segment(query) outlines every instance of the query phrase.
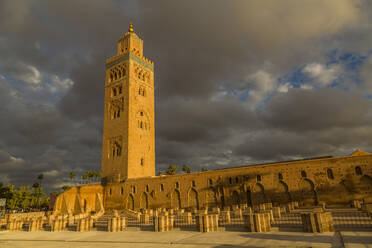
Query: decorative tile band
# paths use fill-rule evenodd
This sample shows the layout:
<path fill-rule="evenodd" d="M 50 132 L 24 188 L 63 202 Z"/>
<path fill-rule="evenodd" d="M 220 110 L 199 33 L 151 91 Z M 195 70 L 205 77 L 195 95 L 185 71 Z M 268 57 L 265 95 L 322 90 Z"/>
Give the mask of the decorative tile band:
<path fill-rule="evenodd" d="M 106 64 L 106 69 L 107 69 L 121 62 L 126 60 L 131 59 L 135 61 L 141 65 L 152 71 L 154 70 L 154 69 L 153 65 L 150 64 L 137 57 L 137 56 L 130 53 L 124 54 L 126 55 L 121 56 L 117 59 L 116 60 Z"/>

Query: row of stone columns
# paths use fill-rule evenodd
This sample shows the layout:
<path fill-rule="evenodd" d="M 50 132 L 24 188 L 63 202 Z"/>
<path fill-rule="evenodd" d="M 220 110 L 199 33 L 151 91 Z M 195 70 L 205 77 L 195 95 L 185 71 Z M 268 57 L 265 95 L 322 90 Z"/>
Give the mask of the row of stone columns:
<path fill-rule="evenodd" d="M 52 232 L 57 232 L 65 230 L 67 226 L 68 220 L 68 218 L 64 216 L 55 216 L 53 220 L 52 218 L 50 221 L 51 229 Z"/>
<path fill-rule="evenodd" d="M 21 219 L 9 219 L 7 225 L 6 229 L 10 231 L 21 231 L 24 223 L 25 222 Z"/>
<path fill-rule="evenodd" d="M 116 232 L 123 231 L 126 227 L 126 218 L 124 217 L 119 216 L 115 216 L 111 218 L 109 218 L 108 223 L 108 231 L 111 232 Z"/>
<path fill-rule="evenodd" d="M 29 221 L 28 231 L 31 232 L 39 231 L 42 230 L 43 226 L 43 218 L 39 217 L 41 218 L 34 218 Z"/>
<path fill-rule="evenodd" d="M 320 232 L 318 233 L 326 232 L 330 232 L 334 231 L 334 226 L 332 216 L 330 212 L 324 212 L 312 211 L 314 212 L 306 213 L 302 213 L 301 216 L 303 227 L 303 231 L 306 232 L 313 232 L 311 233 Z"/>
<path fill-rule="evenodd" d="M 207 214 L 203 213 L 196 216 L 196 223 L 197 229 L 201 232 L 213 232 L 218 230 L 218 218 L 219 218 L 218 214 Z"/>
<path fill-rule="evenodd" d="M 173 230 L 174 224 L 174 216 L 167 213 L 162 213 L 158 215 L 155 215 L 154 218 L 154 231 L 156 232 L 160 232 L 169 231 Z"/>
<path fill-rule="evenodd" d="M 263 213 L 255 213 L 245 214 L 244 217 L 244 221 L 246 226 L 250 232 L 267 232 L 271 230 L 271 217 L 269 212 L 265 212 Z"/>
<path fill-rule="evenodd" d="M 89 217 L 82 218 L 78 220 L 77 219 L 76 231 L 78 232 L 91 231 L 94 225 L 94 221 L 92 217 L 88 216 Z"/>

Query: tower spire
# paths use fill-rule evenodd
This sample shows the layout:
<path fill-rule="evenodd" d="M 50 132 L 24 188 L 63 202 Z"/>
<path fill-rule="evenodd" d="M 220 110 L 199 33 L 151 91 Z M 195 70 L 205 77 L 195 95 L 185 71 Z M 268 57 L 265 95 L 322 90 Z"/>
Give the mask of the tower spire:
<path fill-rule="evenodd" d="M 134 31 L 132 22 L 130 20 L 130 23 L 128 31 L 131 33 L 135 32 Z"/>

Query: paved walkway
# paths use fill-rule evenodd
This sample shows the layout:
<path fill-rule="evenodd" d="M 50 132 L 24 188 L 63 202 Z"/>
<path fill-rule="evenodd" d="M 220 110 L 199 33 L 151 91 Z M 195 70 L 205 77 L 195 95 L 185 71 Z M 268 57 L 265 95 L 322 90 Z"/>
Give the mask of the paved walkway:
<path fill-rule="evenodd" d="M 126 231 L 117 233 L 101 232 L 96 231 L 79 233 L 66 231 L 64 232 L 14 232 L 2 231 L 0 234 L 0 248 L 83 248 L 103 248 L 132 247 L 136 248 L 149 247 L 159 248 L 161 247 L 192 248 L 199 248 L 203 247 L 212 248 L 225 248 L 250 247 L 254 248 L 269 247 L 296 247 L 307 248 L 311 247 L 315 248 L 320 247 L 343 248 L 372 248 L 372 232 L 347 232 L 318 234 L 295 232 L 282 232 L 274 231 L 266 233 L 234 232 L 215 232 L 207 233 L 180 231 L 176 231 L 159 233 L 143 231 Z"/>

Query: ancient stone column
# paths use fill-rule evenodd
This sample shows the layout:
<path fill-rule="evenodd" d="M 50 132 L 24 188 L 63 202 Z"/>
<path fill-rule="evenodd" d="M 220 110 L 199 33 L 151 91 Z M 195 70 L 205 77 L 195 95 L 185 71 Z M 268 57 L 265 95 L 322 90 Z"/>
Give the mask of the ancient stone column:
<path fill-rule="evenodd" d="M 230 224 L 231 222 L 231 220 L 230 211 L 221 211 L 222 221 L 225 223 Z"/>
<path fill-rule="evenodd" d="M 109 218 L 108 223 L 108 231 L 111 232 L 117 232 L 118 230 L 117 225 L 118 225 L 117 221 L 118 223 L 118 218 L 114 216 L 114 217 Z"/>
<path fill-rule="evenodd" d="M 31 219 L 29 222 L 28 230 L 29 232 L 33 232 L 37 231 L 37 226 L 38 222 L 37 224 L 37 219 Z"/>
<path fill-rule="evenodd" d="M 325 232 L 329 232 L 334 231 L 334 228 L 332 216 L 330 212 L 313 212 L 315 211 L 308 213 L 302 213 L 301 216 L 303 227 L 304 232 L 314 232 L 312 233 L 318 232 L 320 233 Z"/>
<path fill-rule="evenodd" d="M 78 232 L 82 232 L 86 231 L 86 219 L 84 218 L 82 218 L 77 221 L 77 226 L 76 231 Z"/>
<path fill-rule="evenodd" d="M 361 209 L 362 207 L 362 202 L 358 200 L 352 200 L 351 203 L 351 207 Z"/>
<path fill-rule="evenodd" d="M 249 231 L 254 232 L 266 232 L 271 230 L 270 219 L 270 214 L 268 213 L 253 213 L 251 214 L 245 214 L 244 216 L 245 224 Z"/>
<path fill-rule="evenodd" d="M 220 208 L 216 207 L 213 207 L 212 210 L 213 214 L 214 213 L 220 214 Z"/>
<path fill-rule="evenodd" d="M 144 224 L 149 224 L 149 218 L 150 218 L 149 214 L 141 214 L 140 218 L 140 222 Z"/>
<path fill-rule="evenodd" d="M 275 218 L 281 218 L 281 212 L 280 207 L 273 207 L 272 211 L 274 219 Z"/>
<path fill-rule="evenodd" d="M 242 213 L 242 209 L 238 209 L 240 208 L 236 209 L 233 211 L 233 213 L 235 218 L 242 219 L 243 218 Z"/>

